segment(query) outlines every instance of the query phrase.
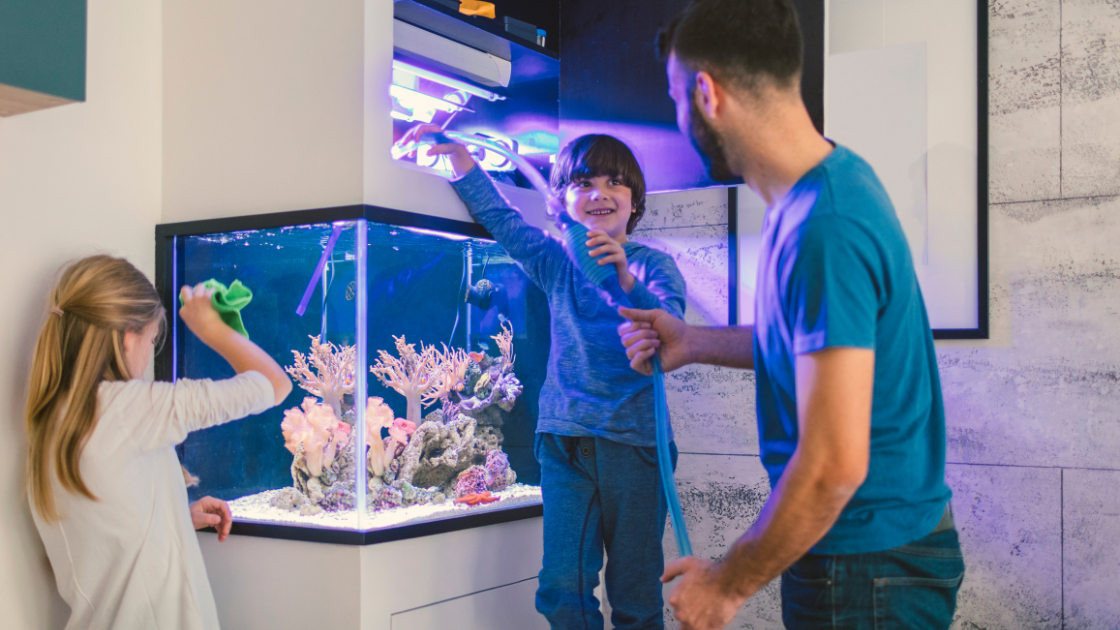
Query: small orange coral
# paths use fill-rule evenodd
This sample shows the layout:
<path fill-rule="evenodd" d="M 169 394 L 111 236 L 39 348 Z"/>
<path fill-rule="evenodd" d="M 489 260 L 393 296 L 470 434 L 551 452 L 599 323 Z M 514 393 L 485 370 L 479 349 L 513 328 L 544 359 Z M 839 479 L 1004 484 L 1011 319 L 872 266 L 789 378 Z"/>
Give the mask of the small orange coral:
<path fill-rule="evenodd" d="M 461 503 L 469 506 L 473 506 L 495 502 L 500 500 L 500 497 L 492 496 L 490 492 L 488 491 L 481 493 L 468 495 L 455 499 L 454 503 L 459 504 Z"/>

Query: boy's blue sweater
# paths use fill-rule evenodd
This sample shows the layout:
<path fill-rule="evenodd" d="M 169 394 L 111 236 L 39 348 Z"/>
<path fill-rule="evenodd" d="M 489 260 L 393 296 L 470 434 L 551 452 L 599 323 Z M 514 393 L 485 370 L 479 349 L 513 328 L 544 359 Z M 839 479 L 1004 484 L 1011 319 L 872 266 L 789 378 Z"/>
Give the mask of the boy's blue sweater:
<path fill-rule="evenodd" d="M 541 389 L 537 433 L 601 437 L 633 446 L 655 447 L 653 380 L 631 369 L 616 328 L 625 321 L 570 260 L 561 242 L 541 230 L 530 226 L 501 194 L 481 168 L 475 167 L 466 176 L 452 183 L 476 221 L 485 227 L 548 298 L 551 316 L 551 345 L 545 383 Z M 684 317 L 686 284 L 670 255 L 630 241 L 623 245 L 629 268 L 637 281 L 628 296 L 637 309 L 662 308 L 677 317 Z"/>

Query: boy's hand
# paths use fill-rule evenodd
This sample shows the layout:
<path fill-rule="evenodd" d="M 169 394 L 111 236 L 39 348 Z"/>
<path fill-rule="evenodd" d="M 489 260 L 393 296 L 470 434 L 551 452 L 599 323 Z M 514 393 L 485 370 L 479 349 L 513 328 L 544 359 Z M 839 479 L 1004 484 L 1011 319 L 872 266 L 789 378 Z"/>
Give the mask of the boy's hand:
<path fill-rule="evenodd" d="M 692 350 L 688 340 L 689 325 L 661 309 L 647 310 L 620 308 L 618 314 L 629 320 L 617 327 L 632 368 L 645 375 L 649 375 L 653 372 L 649 360 L 656 352 L 662 363 L 662 370 L 666 373 L 693 362 L 691 354 Z"/>
<path fill-rule="evenodd" d="M 600 266 L 614 263 L 617 271 L 622 289 L 628 293 L 632 290 L 635 283 L 635 279 L 628 269 L 626 256 L 622 245 L 616 241 L 605 232 L 597 230 L 588 231 L 586 245 L 589 250 L 589 255 L 593 258 L 598 258 L 597 262 Z"/>
<path fill-rule="evenodd" d="M 179 311 L 179 315 L 190 330 L 201 340 L 205 341 L 212 335 L 224 328 L 228 328 L 213 307 L 212 302 L 212 297 L 214 290 L 206 288 L 202 283 L 192 287 L 185 284 L 180 291 L 183 304 Z"/>
<path fill-rule="evenodd" d="M 199 530 L 209 527 L 213 527 L 218 531 L 219 542 L 223 542 L 228 537 L 232 523 L 232 515 L 227 503 L 223 500 L 208 496 L 190 504 L 190 512 L 195 530 Z"/>
<path fill-rule="evenodd" d="M 476 162 L 463 145 L 454 142 L 441 144 L 431 145 L 427 152 L 431 155 L 448 155 L 456 176 L 461 177 L 466 174 L 476 166 Z M 440 126 L 432 124 L 420 124 L 407 131 L 399 142 L 402 146 L 420 142 L 420 137 L 426 133 L 440 133 L 444 131 Z M 414 155 L 415 151 L 409 154 Z"/>

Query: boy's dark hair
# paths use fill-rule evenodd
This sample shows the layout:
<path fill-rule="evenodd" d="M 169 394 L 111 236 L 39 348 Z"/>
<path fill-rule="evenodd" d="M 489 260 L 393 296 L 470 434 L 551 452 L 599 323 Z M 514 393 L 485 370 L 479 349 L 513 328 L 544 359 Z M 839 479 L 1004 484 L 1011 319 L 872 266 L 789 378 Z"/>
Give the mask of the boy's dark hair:
<path fill-rule="evenodd" d="M 628 221 L 626 233 L 630 235 L 645 212 L 645 181 L 639 164 L 631 149 L 619 139 L 609 135 L 591 134 L 579 137 L 561 150 L 551 171 L 550 185 L 554 193 L 560 194 L 562 190 L 574 181 L 586 180 L 600 176 L 618 177 L 632 192 L 633 213 Z"/>
<path fill-rule="evenodd" d="M 797 85 L 803 62 L 802 37 L 796 11 L 790 0 L 694 0 L 691 5 L 658 33 L 656 45 L 660 59 L 667 62 L 670 53 L 693 72 L 706 71 L 717 80 L 755 93 L 768 82 L 782 89 Z"/>

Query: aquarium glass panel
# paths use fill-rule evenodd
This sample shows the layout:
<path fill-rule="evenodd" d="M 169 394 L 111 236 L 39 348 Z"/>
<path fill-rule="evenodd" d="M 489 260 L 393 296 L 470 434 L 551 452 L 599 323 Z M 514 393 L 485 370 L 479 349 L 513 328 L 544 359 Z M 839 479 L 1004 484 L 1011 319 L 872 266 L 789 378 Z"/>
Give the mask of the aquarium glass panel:
<path fill-rule="evenodd" d="M 263 414 L 191 434 L 178 451 L 184 466 L 200 481 L 190 489 L 191 500 L 208 495 L 228 500 L 236 521 L 367 531 L 540 503 L 539 469 L 532 452 L 539 392 L 544 380 L 549 344 L 548 306 L 544 297 L 498 244 L 458 234 L 360 220 L 202 235 L 174 237 L 174 286 L 216 280 L 228 286 L 237 281 L 252 292 L 252 300 L 239 312 L 249 337 L 287 369 L 296 387 L 285 402 Z M 234 373 L 227 363 L 179 324 L 174 327 L 174 378 L 228 378 Z"/>

